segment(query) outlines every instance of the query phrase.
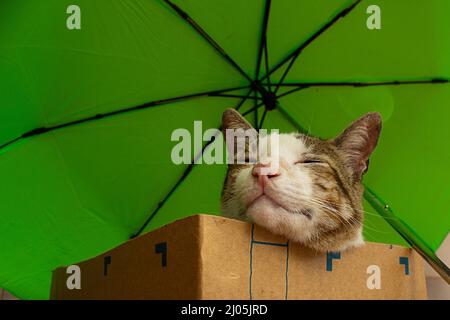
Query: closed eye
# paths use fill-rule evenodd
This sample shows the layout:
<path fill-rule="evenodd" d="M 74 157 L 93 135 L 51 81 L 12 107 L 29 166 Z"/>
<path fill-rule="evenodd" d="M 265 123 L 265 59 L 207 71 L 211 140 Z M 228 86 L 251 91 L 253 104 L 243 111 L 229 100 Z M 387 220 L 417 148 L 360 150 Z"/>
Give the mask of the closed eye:
<path fill-rule="evenodd" d="M 327 163 L 317 159 L 305 159 L 295 162 L 295 164 L 327 164 Z"/>
<path fill-rule="evenodd" d="M 316 160 L 304 160 L 303 163 L 322 163 L 322 161 Z"/>

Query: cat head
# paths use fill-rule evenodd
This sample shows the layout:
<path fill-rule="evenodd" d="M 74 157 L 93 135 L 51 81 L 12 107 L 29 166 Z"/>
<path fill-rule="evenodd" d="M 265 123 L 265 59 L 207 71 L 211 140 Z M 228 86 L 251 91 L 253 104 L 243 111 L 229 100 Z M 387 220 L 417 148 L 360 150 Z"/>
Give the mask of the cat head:
<path fill-rule="evenodd" d="M 381 116 L 377 113 L 368 113 L 354 122 L 338 136 L 333 139 L 325 140 L 299 133 L 283 134 L 276 135 L 258 136 L 259 145 L 265 146 L 268 138 L 277 146 L 270 149 L 277 151 L 258 159 L 257 163 L 229 164 L 227 174 L 222 192 L 221 208 L 224 215 L 230 217 L 256 223 L 272 232 L 320 251 L 344 250 L 350 247 L 363 244 L 362 231 L 363 219 L 362 200 L 363 188 L 361 180 L 368 168 L 369 158 L 377 143 L 381 128 Z M 236 110 L 229 109 L 224 112 L 222 120 L 222 129 L 242 129 L 257 132 Z M 235 153 L 236 149 L 229 139 L 225 139 L 230 152 Z"/>

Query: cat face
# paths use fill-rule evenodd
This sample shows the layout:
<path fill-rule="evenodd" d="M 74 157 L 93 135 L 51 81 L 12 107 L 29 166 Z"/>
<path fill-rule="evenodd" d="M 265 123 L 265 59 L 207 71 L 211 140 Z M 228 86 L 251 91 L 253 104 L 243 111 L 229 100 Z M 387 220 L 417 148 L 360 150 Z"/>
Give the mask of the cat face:
<path fill-rule="evenodd" d="M 272 232 L 320 251 L 344 250 L 349 247 L 363 244 L 362 231 L 363 216 L 362 205 L 362 196 L 363 190 L 361 179 L 367 169 L 369 157 L 376 145 L 381 128 L 381 119 L 378 113 L 369 113 L 356 121 L 335 139 L 325 140 L 297 133 L 260 137 L 260 146 L 265 147 L 267 138 L 277 145 L 269 155 L 261 157 L 256 164 L 229 164 L 228 170 L 222 193 L 222 211 L 225 216 L 256 223 Z M 222 129 L 236 129 L 253 130 L 249 123 L 235 111 L 230 109 L 224 112 Z"/>

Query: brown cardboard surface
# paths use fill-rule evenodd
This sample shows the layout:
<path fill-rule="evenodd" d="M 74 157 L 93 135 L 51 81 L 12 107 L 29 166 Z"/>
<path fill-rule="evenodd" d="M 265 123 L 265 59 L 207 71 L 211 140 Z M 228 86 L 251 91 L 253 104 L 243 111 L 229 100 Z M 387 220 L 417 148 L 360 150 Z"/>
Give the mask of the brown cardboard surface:
<path fill-rule="evenodd" d="M 410 249 L 386 244 L 368 243 L 362 247 L 338 253 L 318 253 L 274 235 L 259 227 L 239 221 L 215 216 L 197 215 L 180 220 L 132 240 L 97 257 L 77 264 L 81 269 L 81 289 L 67 289 L 66 282 L 68 275 L 65 267 L 55 269 L 53 276 L 51 299 L 342 299 L 426 299 L 426 289 L 422 258 Z M 166 265 L 163 265 L 163 254 L 155 252 L 157 245 L 161 249 L 161 244 L 167 248 Z M 374 287 L 373 272 L 379 275 L 379 287 Z"/>
<path fill-rule="evenodd" d="M 201 282 L 201 295 L 197 298 L 210 299 L 249 299 L 249 273 L 250 235 L 251 225 L 229 219 L 222 218 L 203 215 L 199 215 L 202 238 L 201 252 L 202 266 L 200 282 Z"/>
<path fill-rule="evenodd" d="M 410 249 L 382 244 L 368 243 L 363 247 L 342 252 L 339 259 L 332 259 L 331 271 L 327 271 L 327 256 L 322 254 L 316 254 L 297 245 L 291 245 L 290 250 L 289 280 L 288 284 L 290 294 L 287 298 L 296 299 L 426 299 L 426 291 L 424 287 L 424 280 L 423 263 L 420 257 Z M 367 282 L 372 273 L 371 268 L 379 268 L 380 274 L 380 289 L 368 289 Z M 405 275 L 405 266 L 400 263 L 400 257 L 406 257 L 409 261 L 409 274 Z"/>
<path fill-rule="evenodd" d="M 149 234 L 134 239 L 97 257 L 78 264 L 81 268 L 81 290 L 68 290 L 66 286 L 66 268 L 59 268 L 54 271 L 51 298 L 56 299 L 196 299 L 199 295 L 199 283 L 197 282 L 201 268 L 199 264 L 200 247 L 199 216 L 194 216 L 163 227 Z M 155 252 L 155 246 L 166 242 L 167 249 L 166 266 L 162 266 L 163 254 Z M 105 257 L 110 257 L 110 263 L 105 263 Z"/>

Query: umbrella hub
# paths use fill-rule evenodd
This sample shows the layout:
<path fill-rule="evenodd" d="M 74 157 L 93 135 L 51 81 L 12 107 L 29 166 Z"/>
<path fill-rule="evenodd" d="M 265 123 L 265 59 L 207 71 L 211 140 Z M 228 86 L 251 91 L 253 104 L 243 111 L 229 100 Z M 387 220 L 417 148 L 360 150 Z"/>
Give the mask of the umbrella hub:
<path fill-rule="evenodd" d="M 278 105 L 277 97 L 275 93 L 268 91 L 262 87 L 258 89 L 262 97 L 262 101 L 264 104 L 267 111 L 270 111 L 276 109 Z"/>

